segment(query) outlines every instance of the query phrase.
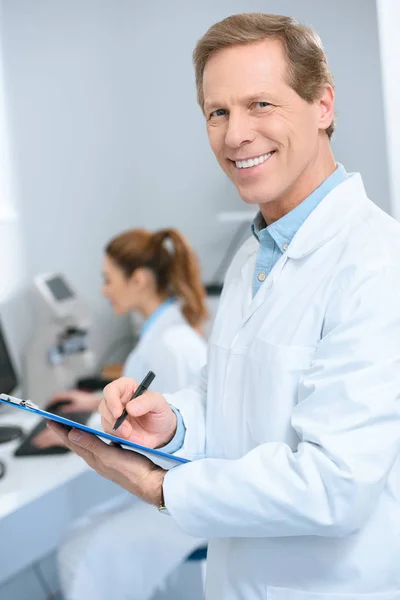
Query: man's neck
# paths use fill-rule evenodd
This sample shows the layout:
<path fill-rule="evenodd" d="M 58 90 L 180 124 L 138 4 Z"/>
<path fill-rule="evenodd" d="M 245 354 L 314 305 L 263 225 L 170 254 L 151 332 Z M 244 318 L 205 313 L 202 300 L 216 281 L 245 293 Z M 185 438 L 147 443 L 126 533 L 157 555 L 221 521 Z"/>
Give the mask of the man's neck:
<path fill-rule="evenodd" d="M 329 151 L 324 159 L 314 163 L 305 170 L 290 188 L 286 190 L 282 198 L 260 205 L 260 211 L 267 225 L 276 221 L 292 210 L 302 202 L 316 189 L 336 170 L 337 166 L 331 151 L 329 147 Z"/>

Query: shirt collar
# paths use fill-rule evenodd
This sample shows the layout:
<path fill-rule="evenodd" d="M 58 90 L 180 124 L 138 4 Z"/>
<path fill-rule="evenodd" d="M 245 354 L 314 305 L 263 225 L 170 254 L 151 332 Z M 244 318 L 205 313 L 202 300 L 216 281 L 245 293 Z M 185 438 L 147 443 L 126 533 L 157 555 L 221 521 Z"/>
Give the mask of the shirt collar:
<path fill-rule="evenodd" d="M 266 237 L 272 237 L 281 251 L 286 250 L 295 235 L 301 226 L 324 197 L 338 185 L 347 179 L 348 175 L 343 165 L 338 163 L 335 171 L 315 190 L 303 201 L 288 213 L 267 227 L 261 212 L 258 212 L 252 224 L 252 233 L 261 244 Z"/>
<path fill-rule="evenodd" d="M 149 330 L 165 311 L 165 310 L 176 302 L 175 298 L 171 297 L 166 300 L 161 304 L 157 308 L 146 320 L 143 324 L 141 328 L 140 332 L 141 338 Z"/>

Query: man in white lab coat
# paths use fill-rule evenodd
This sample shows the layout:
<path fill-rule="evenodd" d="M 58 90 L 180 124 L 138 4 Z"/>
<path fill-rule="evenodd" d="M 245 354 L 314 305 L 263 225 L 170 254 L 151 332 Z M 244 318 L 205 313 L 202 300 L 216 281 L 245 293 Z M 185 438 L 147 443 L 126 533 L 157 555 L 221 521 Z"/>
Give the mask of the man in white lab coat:
<path fill-rule="evenodd" d="M 144 459 L 106 445 L 96 438 L 54 426 L 65 443 L 100 473 L 168 513 L 186 533 L 210 539 L 206 597 L 211 600 L 400 600 L 400 591 L 400 226 L 367 198 L 360 175 L 347 173 L 334 159 L 329 142 L 334 128 L 334 86 L 317 34 L 285 16 L 252 14 L 232 16 L 210 28 L 197 46 L 194 54 L 199 102 L 205 114 L 209 141 L 220 165 L 235 184 L 244 202 L 260 206 L 251 237 L 240 249 L 228 271 L 209 347 L 208 370 L 196 386 L 168 397 L 150 391 L 126 406 L 130 416 L 119 430 L 122 436 L 155 448 L 165 446 L 195 460 L 166 472 Z M 138 384 L 124 377 L 105 389 L 101 410 L 105 429 L 109 431 Z"/>

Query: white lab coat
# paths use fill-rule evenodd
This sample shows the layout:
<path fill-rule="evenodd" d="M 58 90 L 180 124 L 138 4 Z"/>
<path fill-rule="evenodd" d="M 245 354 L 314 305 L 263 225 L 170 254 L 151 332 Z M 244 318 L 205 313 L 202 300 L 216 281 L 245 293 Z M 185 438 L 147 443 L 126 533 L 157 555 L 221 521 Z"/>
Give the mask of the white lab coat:
<path fill-rule="evenodd" d="M 153 390 L 175 392 L 191 384 L 198 376 L 199 372 L 206 362 L 207 354 L 207 343 L 187 322 L 182 315 L 178 302 L 167 307 L 145 333 L 126 360 L 124 367 L 124 375 L 129 376 L 141 381 L 150 369 L 157 375 L 151 387 Z"/>
<path fill-rule="evenodd" d="M 62 589 L 66 600 L 146 600 L 151 598 L 157 589 L 161 588 L 168 577 L 185 558 L 205 542 L 189 535 L 180 530 L 173 520 L 167 518 L 155 508 L 123 492 L 120 498 L 96 508 L 77 523 L 61 547 L 59 554 L 59 566 Z M 157 373 L 152 389 L 163 391 L 175 391 L 189 385 L 198 375 L 206 361 L 206 341 L 186 323 L 177 304 L 165 309 L 145 334 L 126 360 L 124 374 L 141 380 L 150 369 Z"/>
<path fill-rule="evenodd" d="M 327 195 L 306 220 L 254 298 L 251 291 L 258 244 L 253 238 L 244 244 L 229 269 L 210 342 L 208 372 L 198 386 L 167 398 L 181 410 L 187 429 L 181 454 L 195 458 L 208 457 L 168 471 L 164 485 L 165 502 L 172 517 L 185 533 L 210 538 L 207 569 L 207 600 L 400 600 L 400 225 L 367 199 L 360 175 L 355 174 Z"/>

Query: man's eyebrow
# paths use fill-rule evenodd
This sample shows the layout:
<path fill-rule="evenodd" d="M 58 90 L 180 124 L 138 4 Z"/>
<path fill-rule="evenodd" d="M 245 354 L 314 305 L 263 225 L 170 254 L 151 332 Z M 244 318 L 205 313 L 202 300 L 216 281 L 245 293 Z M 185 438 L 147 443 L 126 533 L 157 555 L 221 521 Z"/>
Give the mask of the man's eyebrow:
<path fill-rule="evenodd" d="M 210 101 L 210 102 L 205 101 L 204 106 L 205 113 L 206 112 L 212 112 L 212 111 L 222 107 L 223 106 L 223 102 L 214 101 Z"/>
<path fill-rule="evenodd" d="M 251 104 L 252 102 L 264 100 L 265 101 L 272 101 L 273 100 L 270 93 L 265 90 L 260 90 L 262 91 L 245 96 L 240 100 L 240 104 Z M 211 112 L 219 108 L 224 108 L 225 103 L 221 101 L 215 100 L 207 101 L 207 99 L 204 103 L 204 108 L 205 112 Z"/>

